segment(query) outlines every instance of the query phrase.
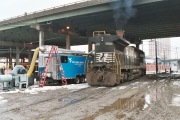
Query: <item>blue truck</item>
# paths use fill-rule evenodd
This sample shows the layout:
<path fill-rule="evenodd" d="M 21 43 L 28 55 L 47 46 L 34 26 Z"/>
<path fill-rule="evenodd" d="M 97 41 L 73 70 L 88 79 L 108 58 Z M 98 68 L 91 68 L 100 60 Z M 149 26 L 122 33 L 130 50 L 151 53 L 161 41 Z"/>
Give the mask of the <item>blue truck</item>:
<path fill-rule="evenodd" d="M 58 67 L 63 67 L 62 68 L 64 73 L 65 78 L 69 81 L 68 82 L 72 81 L 77 84 L 79 83 L 83 83 L 85 82 L 87 67 L 89 61 L 90 63 L 90 59 L 89 56 L 88 58 L 86 53 L 79 51 L 75 51 L 63 49 L 58 48 L 58 57 L 60 61 L 61 66 L 57 62 L 56 58 L 56 54 L 53 53 L 52 56 L 52 58 L 48 66 L 47 65 L 48 70 L 46 80 L 48 82 L 61 81 L 62 75 L 62 71 L 59 71 Z M 48 59 L 49 54 L 51 46 L 46 46 L 42 46 L 47 50 L 43 53 L 39 53 L 39 58 L 38 62 L 39 70 L 39 77 L 41 77 Z M 93 60 L 92 57 L 91 60 Z"/>

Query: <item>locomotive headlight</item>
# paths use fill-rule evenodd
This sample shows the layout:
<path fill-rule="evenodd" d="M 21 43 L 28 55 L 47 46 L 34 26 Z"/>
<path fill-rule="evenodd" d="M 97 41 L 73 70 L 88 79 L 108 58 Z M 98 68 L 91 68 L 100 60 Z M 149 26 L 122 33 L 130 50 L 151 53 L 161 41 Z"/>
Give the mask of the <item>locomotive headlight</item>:
<path fill-rule="evenodd" d="M 101 39 L 102 43 L 104 41 L 102 36 Z"/>

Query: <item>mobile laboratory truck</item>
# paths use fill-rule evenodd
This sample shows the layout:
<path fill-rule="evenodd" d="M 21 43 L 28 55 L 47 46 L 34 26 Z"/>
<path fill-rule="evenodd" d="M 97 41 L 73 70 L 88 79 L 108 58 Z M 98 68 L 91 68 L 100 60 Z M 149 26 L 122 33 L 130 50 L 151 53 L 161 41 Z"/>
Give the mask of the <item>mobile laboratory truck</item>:
<path fill-rule="evenodd" d="M 50 62 L 48 66 L 46 66 L 48 70 L 46 80 L 47 83 L 56 82 L 61 82 L 62 75 L 62 71 L 60 71 L 59 72 L 58 67 L 61 67 L 62 70 L 63 68 L 64 76 L 68 82 L 72 81 L 77 84 L 85 82 L 87 66 L 90 61 L 85 52 L 70 50 L 58 48 L 58 55 L 60 62 L 61 65 L 59 66 L 58 62 L 57 64 L 56 54 L 52 53 L 52 57 Z M 40 52 L 39 55 L 38 63 L 39 69 L 39 74 L 38 72 L 39 77 L 37 78 L 41 78 L 44 71 L 45 66 L 47 63 L 47 62 L 49 55 L 52 46 L 46 45 L 45 45 L 40 49 L 44 49 L 44 52 Z M 93 60 L 92 57 L 91 60 Z"/>

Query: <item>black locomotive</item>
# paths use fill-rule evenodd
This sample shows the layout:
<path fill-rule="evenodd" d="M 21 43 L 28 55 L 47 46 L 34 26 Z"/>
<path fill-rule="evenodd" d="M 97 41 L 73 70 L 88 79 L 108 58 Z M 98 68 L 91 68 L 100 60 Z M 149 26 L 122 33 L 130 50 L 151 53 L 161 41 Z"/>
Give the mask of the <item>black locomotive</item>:
<path fill-rule="evenodd" d="M 146 71 L 145 60 L 145 56 L 144 52 L 140 50 L 135 47 L 129 46 L 130 43 L 128 41 L 121 37 L 119 37 L 115 35 L 108 35 L 104 34 L 106 35 L 100 35 L 92 37 L 89 38 L 89 43 L 90 43 L 94 44 L 95 48 L 94 61 L 89 63 L 87 73 L 86 80 L 87 78 L 87 83 L 92 86 L 113 86 L 125 81 L 131 80 L 139 77 L 145 75 Z"/>

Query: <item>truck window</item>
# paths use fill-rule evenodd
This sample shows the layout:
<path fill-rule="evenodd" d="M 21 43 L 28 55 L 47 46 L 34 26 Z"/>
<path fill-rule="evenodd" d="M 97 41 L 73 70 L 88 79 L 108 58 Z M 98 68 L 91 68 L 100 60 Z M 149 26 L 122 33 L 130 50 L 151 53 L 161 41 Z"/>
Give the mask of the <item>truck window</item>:
<path fill-rule="evenodd" d="M 68 57 L 66 56 L 61 56 L 61 63 L 67 63 L 68 61 Z"/>

